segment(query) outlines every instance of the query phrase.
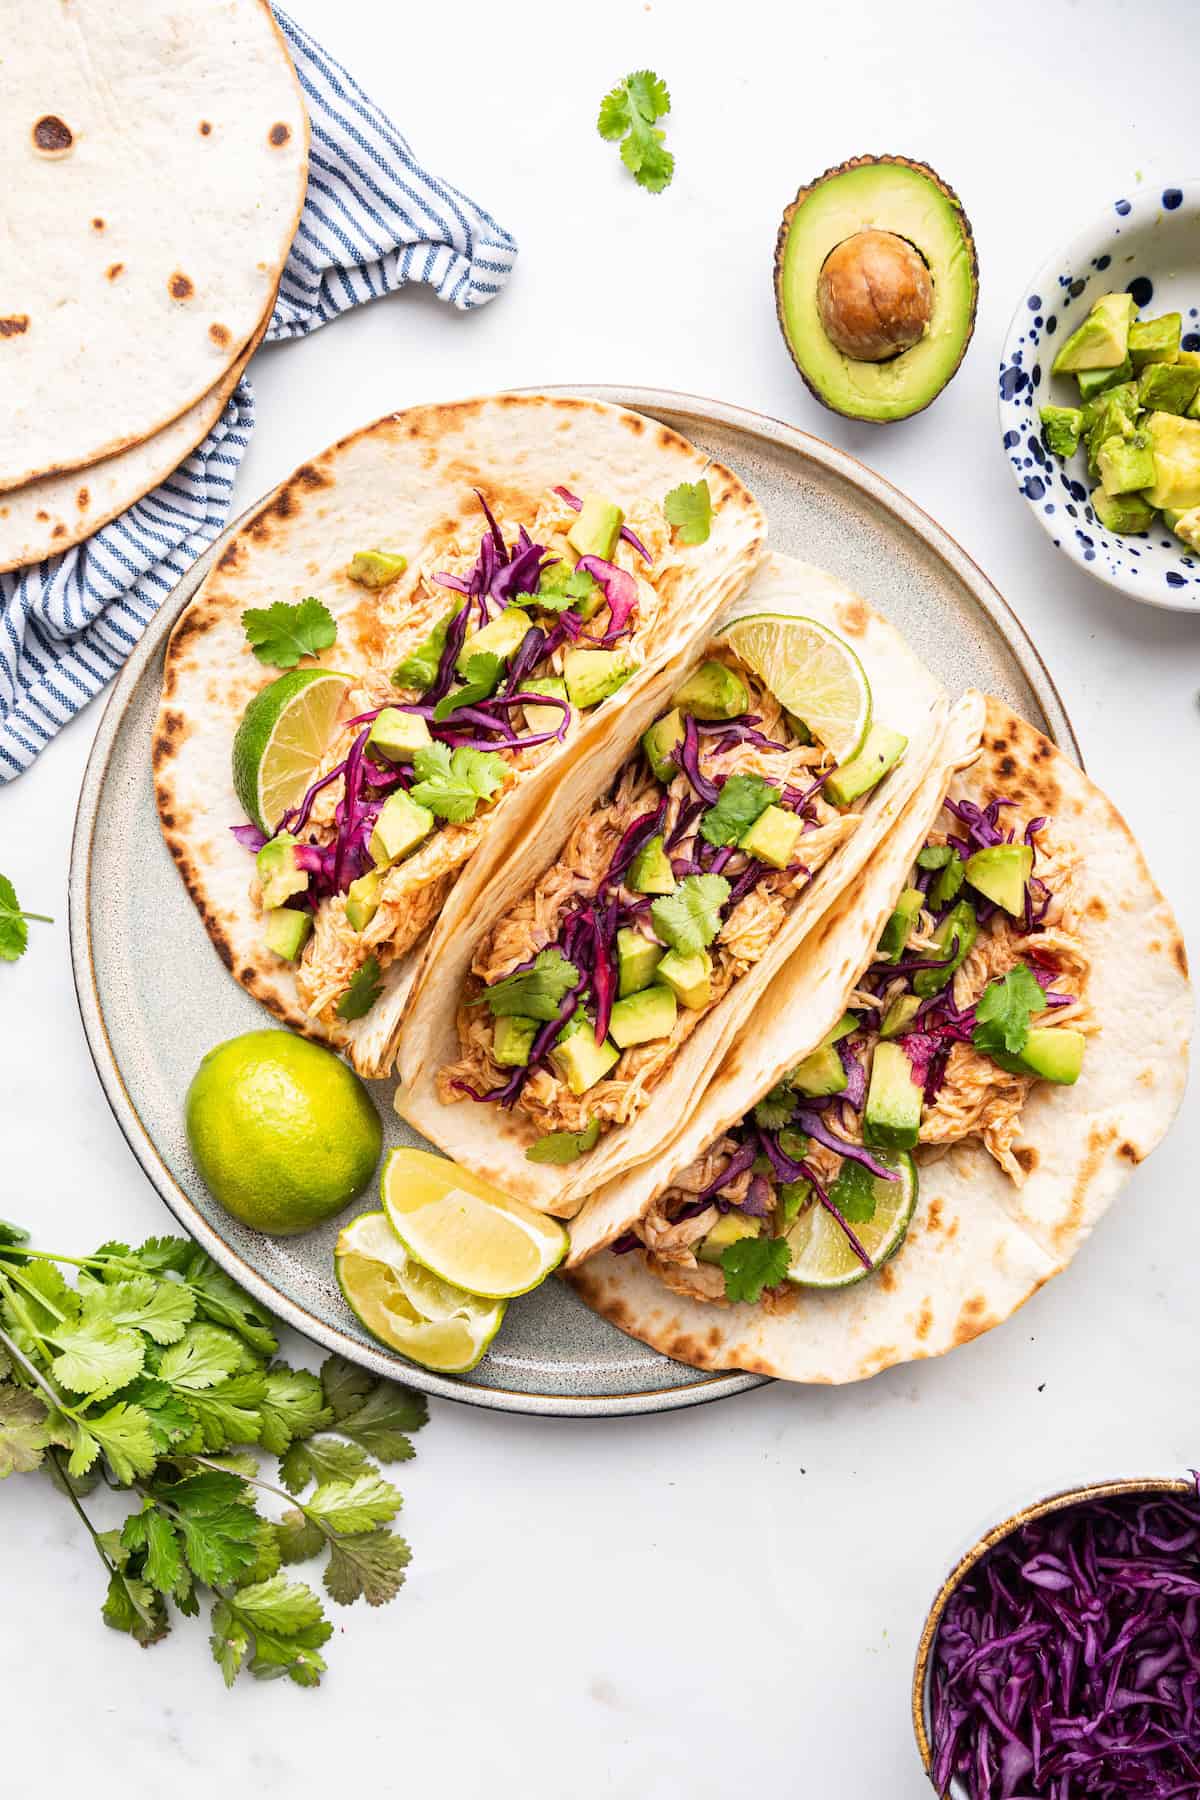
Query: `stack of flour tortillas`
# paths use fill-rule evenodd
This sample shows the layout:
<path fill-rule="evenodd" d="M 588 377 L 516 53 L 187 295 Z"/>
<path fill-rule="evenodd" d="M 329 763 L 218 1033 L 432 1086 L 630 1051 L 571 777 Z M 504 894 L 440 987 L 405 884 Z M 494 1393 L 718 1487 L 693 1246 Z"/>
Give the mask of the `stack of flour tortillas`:
<path fill-rule="evenodd" d="M 34 28 L 9 36 L 0 63 L 0 236 L 9 252 L 0 259 L 0 572 L 37 561 L 85 538 L 163 480 L 211 430 L 268 321 L 305 195 L 309 128 L 295 71 L 266 0 L 46 0 Z"/>

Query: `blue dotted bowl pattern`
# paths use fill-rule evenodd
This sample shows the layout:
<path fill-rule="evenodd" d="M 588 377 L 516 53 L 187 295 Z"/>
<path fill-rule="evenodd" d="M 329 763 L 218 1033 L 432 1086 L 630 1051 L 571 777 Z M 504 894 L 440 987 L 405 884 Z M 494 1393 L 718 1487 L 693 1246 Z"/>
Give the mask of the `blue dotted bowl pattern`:
<path fill-rule="evenodd" d="M 1118 536 L 1101 526 L 1088 499 L 1091 484 L 1083 448 L 1067 462 L 1048 451 L 1042 441 L 1038 412 L 1044 404 L 1078 405 L 1078 390 L 1073 377 L 1050 377 L 1057 340 L 1073 331 L 1102 292 L 1129 291 L 1139 308 L 1183 313 L 1183 349 L 1200 351 L 1200 182 L 1189 188 L 1154 186 L 1115 201 L 1106 219 L 1087 235 L 1091 250 L 1063 253 L 1060 268 L 1051 263 L 1026 296 L 1010 328 L 999 373 L 999 400 L 1003 447 L 1021 492 L 1058 548 L 1131 597 L 1186 610 L 1200 610 L 1200 560 L 1157 517 L 1150 532 Z M 1184 261 L 1177 250 L 1188 227 L 1191 241 Z"/>

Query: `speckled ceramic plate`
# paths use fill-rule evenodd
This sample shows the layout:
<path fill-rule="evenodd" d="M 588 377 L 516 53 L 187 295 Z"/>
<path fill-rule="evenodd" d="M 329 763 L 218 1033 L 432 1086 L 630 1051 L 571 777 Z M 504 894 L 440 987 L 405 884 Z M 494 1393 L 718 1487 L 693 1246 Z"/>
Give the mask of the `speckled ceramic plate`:
<path fill-rule="evenodd" d="M 704 1373 L 666 1359 L 600 1321 L 557 1280 L 513 1304 L 494 1346 L 474 1373 L 460 1378 L 429 1375 L 389 1353 L 366 1335 L 341 1300 L 331 1269 L 335 1224 L 300 1239 L 272 1241 L 229 1220 L 207 1193 L 191 1162 L 183 1130 L 182 1097 L 200 1058 L 213 1044 L 268 1021 L 219 961 L 161 840 L 152 790 L 149 749 L 168 633 L 226 540 L 222 537 L 179 585 L 129 660 L 110 697 L 84 778 L 70 867 L 72 956 L 83 1022 L 104 1090 L 138 1160 L 182 1225 L 240 1282 L 285 1321 L 330 1349 L 431 1392 L 489 1407 L 550 1414 L 599 1415 L 661 1410 L 729 1396 L 759 1384 L 759 1376 Z M 973 562 L 935 523 L 882 479 L 832 446 L 776 421 L 739 409 L 660 390 L 575 389 L 652 414 L 734 468 L 766 506 L 773 546 L 825 566 L 886 611 L 953 691 L 974 682 L 999 694 L 1072 753 L 1078 748 L 1052 681 L 1015 616 Z M 392 1112 L 390 1084 L 376 1084 L 387 1142 L 420 1142 Z"/>
<path fill-rule="evenodd" d="M 1021 295 L 1003 349 L 999 379 L 999 412 L 1003 447 L 1023 497 L 1055 546 L 1089 573 L 1136 600 L 1176 610 L 1200 611 L 1200 560 L 1157 519 L 1150 532 L 1119 536 L 1101 526 L 1087 497 L 1095 479 L 1088 476 L 1084 449 L 1065 462 L 1049 453 L 1041 442 L 1038 409 L 1044 404 L 1077 405 L 1078 387 L 1074 377 L 1049 374 L 1055 350 L 1105 291 L 1129 291 L 1145 317 L 1172 310 L 1182 314 L 1184 349 L 1200 349 L 1200 179 L 1176 186 L 1159 183 L 1134 190 L 1114 203 L 1045 264 Z"/>

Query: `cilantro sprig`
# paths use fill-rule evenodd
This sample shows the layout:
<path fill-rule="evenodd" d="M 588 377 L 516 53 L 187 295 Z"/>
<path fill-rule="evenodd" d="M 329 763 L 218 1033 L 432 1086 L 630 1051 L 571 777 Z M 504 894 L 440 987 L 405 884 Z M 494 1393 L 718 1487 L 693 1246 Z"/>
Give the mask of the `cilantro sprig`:
<path fill-rule="evenodd" d="M 410 791 L 413 800 L 427 807 L 438 817 L 453 823 L 466 823 L 473 819 L 480 804 L 489 802 L 505 780 L 506 763 L 498 753 L 461 747 L 451 750 L 443 743 L 436 742 L 416 751 L 412 764 L 417 779 Z"/>
<path fill-rule="evenodd" d="M 0 875 L 0 960 L 14 961 L 24 954 L 28 940 L 27 921 L 53 923 L 49 916 L 26 911 L 21 908 L 13 884 L 7 877 Z"/>
<path fill-rule="evenodd" d="M 776 1285 L 784 1279 L 791 1257 L 790 1246 L 785 1238 L 752 1237 L 740 1239 L 726 1248 L 721 1257 L 727 1300 L 757 1303 L 764 1289 Z"/>
<path fill-rule="evenodd" d="M 669 114 L 671 105 L 668 89 L 660 77 L 651 71 L 641 70 L 630 74 L 605 96 L 598 111 L 597 130 L 607 141 L 619 141 L 622 161 L 642 187 L 653 193 L 660 193 L 671 181 L 674 168 L 674 155 L 664 147 L 664 132 L 656 127 L 657 120 Z"/>
<path fill-rule="evenodd" d="M 665 497 L 663 508 L 666 519 L 673 528 L 681 543 L 690 547 L 706 542 L 711 532 L 712 511 L 711 496 L 707 481 L 702 478 L 694 484 L 683 483 L 671 490 Z"/>
<path fill-rule="evenodd" d="M 767 808 L 779 800 L 780 790 L 756 774 L 729 775 L 720 791 L 717 802 L 706 810 L 700 820 L 699 833 L 709 844 L 718 847 L 736 845 Z"/>
<path fill-rule="evenodd" d="M 976 1004 L 972 1042 L 975 1048 L 988 1055 L 997 1054 L 1017 1055 L 1024 1049 L 1029 1036 L 1031 1016 L 1046 1010 L 1047 1003 L 1042 988 L 1026 964 L 1017 963 L 1003 978 L 990 982 Z"/>
<path fill-rule="evenodd" d="M 661 940 L 684 957 L 695 955 L 713 941 L 720 928 L 720 913 L 732 890 L 725 877 L 712 873 L 686 876 L 673 893 L 652 901 L 651 917 L 655 931 Z"/>
<path fill-rule="evenodd" d="M 340 996 L 335 1007 L 336 1015 L 347 1022 L 353 1022 L 365 1016 L 373 1007 L 382 993 L 382 973 L 378 958 L 369 955 L 355 972 L 348 987 Z"/>
<path fill-rule="evenodd" d="M 493 1017 L 511 1016 L 526 1017 L 545 1023 L 557 1018 L 564 999 L 580 980 L 579 971 L 555 945 L 539 952 L 530 968 L 509 975 L 488 986 L 483 994 Z"/>
<path fill-rule="evenodd" d="M 26 1233 L 0 1221 L 0 1477 L 45 1471 L 87 1526 L 108 1582 L 101 1614 L 110 1626 L 149 1646 L 167 1635 L 175 1616 L 197 1616 L 205 1590 L 210 1598 L 211 1651 L 228 1685 L 245 1669 L 258 1678 L 285 1674 L 300 1686 L 316 1686 L 326 1666 L 320 1651 L 333 1632 L 319 1593 L 284 1568 L 321 1556 L 325 1592 L 336 1604 L 383 1604 L 397 1594 L 411 1553 L 391 1528 L 402 1497 L 377 1466 L 412 1457 L 411 1434 L 427 1420 L 423 1397 L 331 1356 L 317 1375 L 276 1361 L 277 1339 L 270 1318 L 195 1245 L 180 1238 L 152 1238 L 137 1249 L 111 1242 L 81 1260 L 27 1249 Z M 81 1496 L 99 1475 L 136 1501 L 119 1529 L 100 1531 L 88 1519 Z M 260 1474 L 259 1450 L 281 1457 L 280 1487 Z M 259 1509 L 259 1496 L 273 1496 L 275 1517 Z M 60 1264 L 75 1270 L 74 1285 L 65 1280 Z"/>
<path fill-rule="evenodd" d="M 295 667 L 302 658 L 315 655 L 334 644 L 337 634 L 337 625 L 327 607 L 316 597 L 310 596 L 294 604 L 278 601 L 263 609 L 249 609 L 243 612 L 242 620 L 247 640 L 255 656 L 265 664 L 286 670 Z"/>

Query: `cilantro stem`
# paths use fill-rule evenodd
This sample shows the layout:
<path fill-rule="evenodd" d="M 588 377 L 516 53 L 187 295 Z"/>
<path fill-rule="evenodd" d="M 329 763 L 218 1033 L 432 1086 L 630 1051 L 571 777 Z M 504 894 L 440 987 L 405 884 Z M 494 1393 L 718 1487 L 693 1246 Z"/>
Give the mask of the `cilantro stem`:
<path fill-rule="evenodd" d="M 55 1409 L 82 1425 L 84 1422 L 78 1410 L 67 1403 L 51 1382 L 21 1350 L 4 1328 L 0 1325 L 0 1344 L 10 1357 L 22 1367 L 33 1382 L 51 1402 Z M 4 1274 L 0 1272 L 0 1290 L 8 1288 Z M 9 1292 L 8 1297 L 11 1305 L 16 1306 L 18 1297 Z M 25 1319 L 26 1327 L 35 1336 L 39 1336 Z"/>
<path fill-rule="evenodd" d="M 60 1452 L 52 1447 L 49 1452 L 47 1463 L 51 1478 L 66 1496 L 91 1537 L 95 1549 L 111 1575 L 116 1575 L 117 1569 L 104 1548 L 99 1535 L 82 1505 L 61 1465 Z"/>
<path fill-rule="evenodd" d="M 12 1266 L 5 1271 L 6 1275 L 29 1293 L 48 1311 L 55 1317 L 60 1324 L 66 1322 L 66 1316 L 56 1305 L 22 1274 L 18 1267 Z M 34 1333 L 42 1342 L 42 1334 Z"/>
<path fill-rule="evenodd" d="M 312 1514 L 299 1498 L 257 1475 L 239 1475 L 239 1478 L 283 1500 L 287 1505 L 300 1511 L 309 1522 L 316 1525 L 331 1543 L 340 1540 L 340 1534 L 330 1527 L 317 1515 Z M 199 1453 L 182 1453 L 187 1459 L 219 1472 L 228 1472 L 218 1463 Z"/>
<path fill-rule="evenodd" d="M 52 917 L 22 910 L 17 915 L 25 920 L 41 922 L 53 923 L 54 921 Z"/>
<path fill-rule="evenodd" d="M 31 1336 L 41 1348 L 42 1353 L 48 1361 L 52 1360 L 46 1338 L 37 1328 L 31 1318 L 23 1296 L 14 1291 L 9 1278 L 13 1271 L 0 1269 L 0 1292 L 6 1296 L 9 1304 Z M 21 1358 L 27 1368 L 33 1367 L 26 1359 Z"/>

